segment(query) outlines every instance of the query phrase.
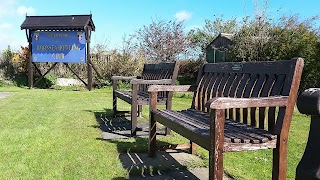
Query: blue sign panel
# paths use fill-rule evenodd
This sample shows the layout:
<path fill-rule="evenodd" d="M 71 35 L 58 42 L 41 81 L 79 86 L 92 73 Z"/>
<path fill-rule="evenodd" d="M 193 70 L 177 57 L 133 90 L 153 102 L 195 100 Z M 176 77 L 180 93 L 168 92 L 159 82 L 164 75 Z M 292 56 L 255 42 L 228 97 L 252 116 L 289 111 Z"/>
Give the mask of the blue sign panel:
<path fill-rule="evenodd" d="M 86 44 L 85 35 L 84 31 L 36 31 L 31 34 L 32 38 L 32 58 L 33 62 L 70 62 L 75 63 L 86 62 Z"/>

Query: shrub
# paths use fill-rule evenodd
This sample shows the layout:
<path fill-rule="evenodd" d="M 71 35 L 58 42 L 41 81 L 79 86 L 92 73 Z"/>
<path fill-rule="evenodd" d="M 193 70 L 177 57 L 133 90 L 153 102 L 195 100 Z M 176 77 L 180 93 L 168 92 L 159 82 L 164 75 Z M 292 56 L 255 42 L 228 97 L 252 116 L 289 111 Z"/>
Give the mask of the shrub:
<path fill-rule="evenodd" d="M 43 77 L 43 78 L 37 85 L 38 88 L 50 88 L 54 85 L 55 85 L 57 81 L 57 77 L 54 73 L 50 72 L 48 74 Z"/>

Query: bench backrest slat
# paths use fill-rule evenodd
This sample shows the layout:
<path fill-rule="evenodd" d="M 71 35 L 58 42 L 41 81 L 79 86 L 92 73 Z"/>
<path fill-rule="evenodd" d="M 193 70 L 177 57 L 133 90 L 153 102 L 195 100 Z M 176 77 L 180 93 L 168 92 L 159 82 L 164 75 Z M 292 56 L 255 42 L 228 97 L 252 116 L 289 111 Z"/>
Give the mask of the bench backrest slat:
<path fill-rule="evenodd" d="M 192 108 L 205 112 L 209 111 L 208 110 L 205 105 L 208 100 L 214 97 L 233 97 L 242 98 L 259 97 L 278 96 L 276 95 L 288 96 L 292 87 L 293 77 L 296 67 L 297 59 L 293 60 L 266 62 L 245 62 L 247 63 L 240 62 L 210 63 L 202 65 L 198 76 L 197 83 L 198 87 L 195 93 L 191 108 Z M 229 109 L 226 113 L 227 118 L 234 119 L 240 122 L 272 131 L 275 129 L 276 123 L 276 119 L 283 118 L 285 112 L 285 108 L 267 107 L 269 108 L 255 108 L 233 109 Z"/>
<path fill-rule="evenodd" d="M 168 79 L 172 79 L 172 85 L 174 85 L 176 81 L 178 73 L 179 66 L 179 62 L 173 62 L 172 63 L 168 63 L 148 64 L 144 64 L 144 67 L 141 75 L 141 79 L 148 80 L 155 80 Z M 143 92 L 148 93 L 148 87 L 151 85 L 149 84 L 141 84 L 143 85 L 139 85 L 139 91 Z M 160 91 L 159 96 L 164 97 L 168 96 L 167 95 L 167 93 L 161 92 Z"/>

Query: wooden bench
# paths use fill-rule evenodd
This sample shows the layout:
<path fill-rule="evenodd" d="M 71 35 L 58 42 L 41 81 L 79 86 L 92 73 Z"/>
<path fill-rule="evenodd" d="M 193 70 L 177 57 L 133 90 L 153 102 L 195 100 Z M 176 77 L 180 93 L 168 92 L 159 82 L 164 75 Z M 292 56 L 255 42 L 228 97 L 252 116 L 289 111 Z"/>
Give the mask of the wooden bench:
<path fill-rule="evenodd" d="M 150 84 L 176 85 L 175 84 L 178 75 L 179 63 L 175 62 L 176 63 L 167 63 L 149 64 L 145 64 L 142 72 L 141 76 L 137 77 L 133 76 L 129 77 L 119 76 L 112 76 L 113 84 L 113 115 L 115 116 L 119 113 L 123 113 L 123 111 L 117 111 L 117 97 L 130 104 L 131 104 L 131 135 L 134 136 L 136 135 L 137 127 L 137 116 L 141 116 L 142 105 L 149 105 L 149 94 L 147 91 Z M 157 100 L 159 104 L 165 104 L 167 109 L 171 109 L 172 96 L 172 92 L 159 92 Z M 131 89 L 126 91 L 118 89 L 118 80 L 124 80 L 131 81 Z M 166 133 L 170 133 L 168 129 Z"/>
<path fill-rule="evenodd" d="M 199 145 L 209 151 L 209 179 L 222 179 L 223 175 L 223 152 L 255 150 L 273 148 L 273 179 L 286 179 L 287 145 L 289 128 L 295 104 L 303 66 L 303 59 L 297 58 L 291 60 L 267 62 L 211 63 L 203 64 L 200 69 L 195 86 L 172 86 L 154 85 L 149 87 L 150 97 L 150 119 L 149 156 L 154 157 L 157 151 L 156 140 L 156 121 L 171 129 L 181 135 L 190 140 L 189 150 L 195 154 L 197 145 Z M 193 100 L 190 108 L 185 110 L 175 111 L 167 109 L 161 110 L 157 108 L 157 91 L 190 91 L 194 92 Z"/>

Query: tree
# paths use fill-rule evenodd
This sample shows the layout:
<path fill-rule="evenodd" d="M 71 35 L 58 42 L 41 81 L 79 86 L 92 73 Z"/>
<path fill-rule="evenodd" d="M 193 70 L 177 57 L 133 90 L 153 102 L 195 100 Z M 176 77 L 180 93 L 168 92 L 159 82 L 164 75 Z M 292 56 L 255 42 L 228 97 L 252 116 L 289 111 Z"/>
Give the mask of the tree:
<path fill-rule="evenodd" d="M 205 19 L 205 23 L 204 27 L 192 29 L 188 34 L 188 37 L 191 43 L 191 47 L 201 56 L 204 56 L 205 52 L 206 49 L 205 49 L 208 44 L 221 33 L 228 33 L 232 34 L 237 32 L 238 28 L 238 23 L 236 19 L 223 19 L 223 16 L 219 16 L 221 17 L 217 17 L 213 20 Z"/>
<path fill-rule="evenodd" d="M 272 20 L 267 18 L 266 13 L 268 8 L 269 0 L 253 0 L 254 10 L 254 14 L 252 19 L 250 16 L 245 17 L 242 22 L 240 30 L 236 33 L 233 39 L 233 43 L 231 47 L 230 46 L 229 59 L 231 61 L 265 61 L 271 59 L 267 51 L 270 43 L 274 40 L 271 36 L 270 31 L 273 25 Z"/>
<path fill-rule="evenodd" d="M 269 44 L 275 39 L 270 35 L 270 31 L 272 28 L 272 24 L 266 20 L 264 16 L 256 16 L 252 21 L 248 17 L 243 20 L 243 23 L 239 31 L 234 35 L 233 39 L 233 43 L 230 47 L 229 56 L 229 61 L 265 61 L 270 59 L 267 49 Z"/>
<path fill-rule="evenodd" d="M 136 40 L 136 46 L 145 56 L 149 60 L 158 61 L 156 62 L 165 61 L 173 61 L 177 60 L 179 56 L 187 52 L 187 48 L 189 47 L 189 42 L 184 32 L 184 22 L 182 21 L 176 22 L 178 21 L 153 20 L 151 24 L 144 26 L 138 30 L 136 32 L 132 37 Z"/>
<path fill-rule="evenodd" d="M 244 23 L 239 32 L 234 36 L 233 43 L 230 47 L 229 52 L 229 60 L 236 61 L 256 61 L 279 60 L 287 60 L 296 57 L 304 57 L 305 63 L 300 89 L 301 90 L 311 87 L 320 87 L 320 78 L 318 75 L 318 69 L 320 69 L 320 41 L 319 30 L 315 26 L 315 22 L 319 17 L 312 17 L 305 20 L 300 20 L 298 15 L 292 15 L 290 16 L 282 16 L 276 24 L 269 20 L 261 21 L 258 19 L 253 20 L 248 23 Z"/>
<path fill-rule="evenodd" d="M 320 78 L 319 74 L 320 64 L 320 37 L 319 30 L 315 26 L 315 21 L 320 18 L 316 16 L 304 20 L 300 20 L 298 15 L 294 15 L 292 16 L 283 16 L 275 27 L 272 31 L 272 35 L 275 40 L 270 49 L 270 53 L 273 58 L 278 59 L 290 59 L 294 57 L 300 57 L 304 58 L 305 62 L 304 70 L 302 75 L 301 90 L 312 87 L 320 87 Z"/>

